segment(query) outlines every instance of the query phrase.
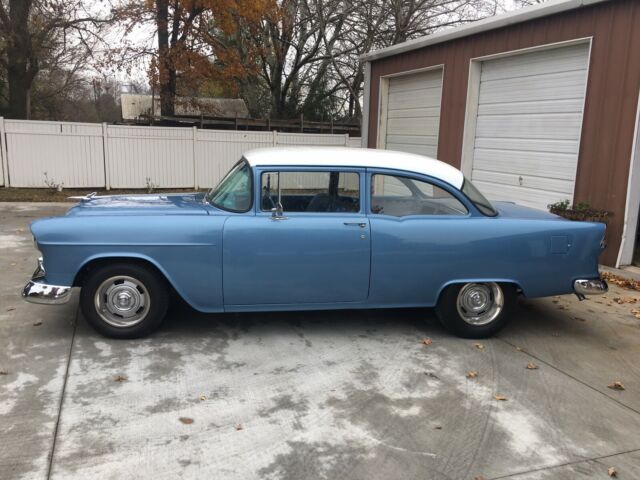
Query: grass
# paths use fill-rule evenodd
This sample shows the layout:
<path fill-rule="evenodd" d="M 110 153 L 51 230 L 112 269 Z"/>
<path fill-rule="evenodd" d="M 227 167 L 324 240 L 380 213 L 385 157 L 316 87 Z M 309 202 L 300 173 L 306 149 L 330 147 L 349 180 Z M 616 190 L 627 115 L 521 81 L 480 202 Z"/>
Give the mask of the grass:
<path fill-rule="evenodd" d="M 0 202 L 76 202 L 78 201 L 67 198 L 71 196 L 82 196 L 96 191 L 98 195 L 146 194 L 148 189 L 113 189 L 109 190 L 92 188 L 86 189 L 79 189 L 73 188 L 65 189 L 61 192 L 52 189 L 44 188 L 26 188 L 0 187 Z M 157 189 L 152 193 L 194 193 L 194 189 Z"/>

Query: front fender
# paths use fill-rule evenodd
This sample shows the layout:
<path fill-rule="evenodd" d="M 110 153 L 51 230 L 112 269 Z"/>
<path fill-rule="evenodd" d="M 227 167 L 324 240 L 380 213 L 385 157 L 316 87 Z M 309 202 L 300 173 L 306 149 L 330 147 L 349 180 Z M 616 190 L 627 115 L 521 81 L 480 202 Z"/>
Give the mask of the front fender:
<path fill-rule="evenodd" d="M 204 216 L 106 217 L 95 216 L 82 218 L 62 217 L 35 222 L 31 227 L 43 256 L 47 282 L 58 285 L 72 285 L 77 275 L 87 264 L 98 259 L 121 258 L 130 258 L 148 262 L 160 271 L 171 285 L 189 305 L 200 311 L 214 312 L 223 310 L 222 286 L 222 229 L 225 217 Z"/>

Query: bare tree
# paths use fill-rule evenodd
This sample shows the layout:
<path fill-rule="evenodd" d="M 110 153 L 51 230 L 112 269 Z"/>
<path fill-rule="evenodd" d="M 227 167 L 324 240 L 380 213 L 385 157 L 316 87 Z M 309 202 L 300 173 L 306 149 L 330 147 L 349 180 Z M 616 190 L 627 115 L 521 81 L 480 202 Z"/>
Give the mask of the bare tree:
<path fill-rule="evenodd" d="M 91 53 L 92 46 L 99 39 L 100 28 L 107 20 L 92 13 L 82 0 L 0 0 L 0 64 L 6 70 L 9 90 L 8 101 L 8 115 L 14 118 L 29 118 L 31 109 L 30 102 L 33 83 L 39 72 L 44 68 L 49 68 L 53 62 L 68 58 L 67 52 L 83 50 L 83 54 Z"/>
<path fill-rule="evenodd" d="M 500 0 L 280 0 L 277 5 L 277 14 L 263 18 L 261 30 L 254 37 L 241 36 L 235 40 L 241 46 L 251 42 L 258 46 L 260 65 L 259 77 L 270 97 L 270 115 L 277 117 L 291 117 L 303 112 L 326 118 L 341 117 L 351 119 L 361 119 L 360 100 L 364 78 L 363 68 L 358 57 L 364 53 L 432 33 L 438 30 L 494 14 Z M 250 90 L 253 98 L 263 98 L 256 93 L 255 80 L 244 82 L 243 94 Z"/>

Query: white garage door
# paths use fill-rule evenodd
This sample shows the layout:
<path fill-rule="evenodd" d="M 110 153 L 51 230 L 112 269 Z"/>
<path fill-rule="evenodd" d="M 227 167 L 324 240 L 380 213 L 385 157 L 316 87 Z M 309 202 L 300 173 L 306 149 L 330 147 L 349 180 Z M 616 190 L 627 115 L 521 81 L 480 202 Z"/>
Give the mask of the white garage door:
<path fill-rule="evenodd" d="M 573 200 L 588 62 L 588 43 L 486 61 L 482 62 L 471 179 L 489 199 L 512 201 L 535 208 L 546 209 L 548 204 L 566 199 Z"/>
<path fill-rule="evenodd" d="M 438 69 L 424 72 L 389 78 L 386 115 L 386 128 L 385 145 L 386 149 L 416 153 L 436 157 L 437 151 L 441 96 L 442 88 L 442 69 Z"/>

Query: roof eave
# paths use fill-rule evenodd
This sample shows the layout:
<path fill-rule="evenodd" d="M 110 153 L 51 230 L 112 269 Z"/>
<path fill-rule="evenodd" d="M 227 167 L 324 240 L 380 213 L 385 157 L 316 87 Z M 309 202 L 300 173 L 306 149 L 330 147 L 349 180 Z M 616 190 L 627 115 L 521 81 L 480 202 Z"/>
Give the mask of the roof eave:
<path fill-rule="evenodd" d="M 436 44 L 520 23 L 539 18 L 556 14 L 594 4 L 605 2 L 611 0 L 550 0 L 549 2 L 524 8 L 514 11 L 476 21 L 471 23 L 439 32 L 361 55 L 360 60 L 369 62 Z"/>

